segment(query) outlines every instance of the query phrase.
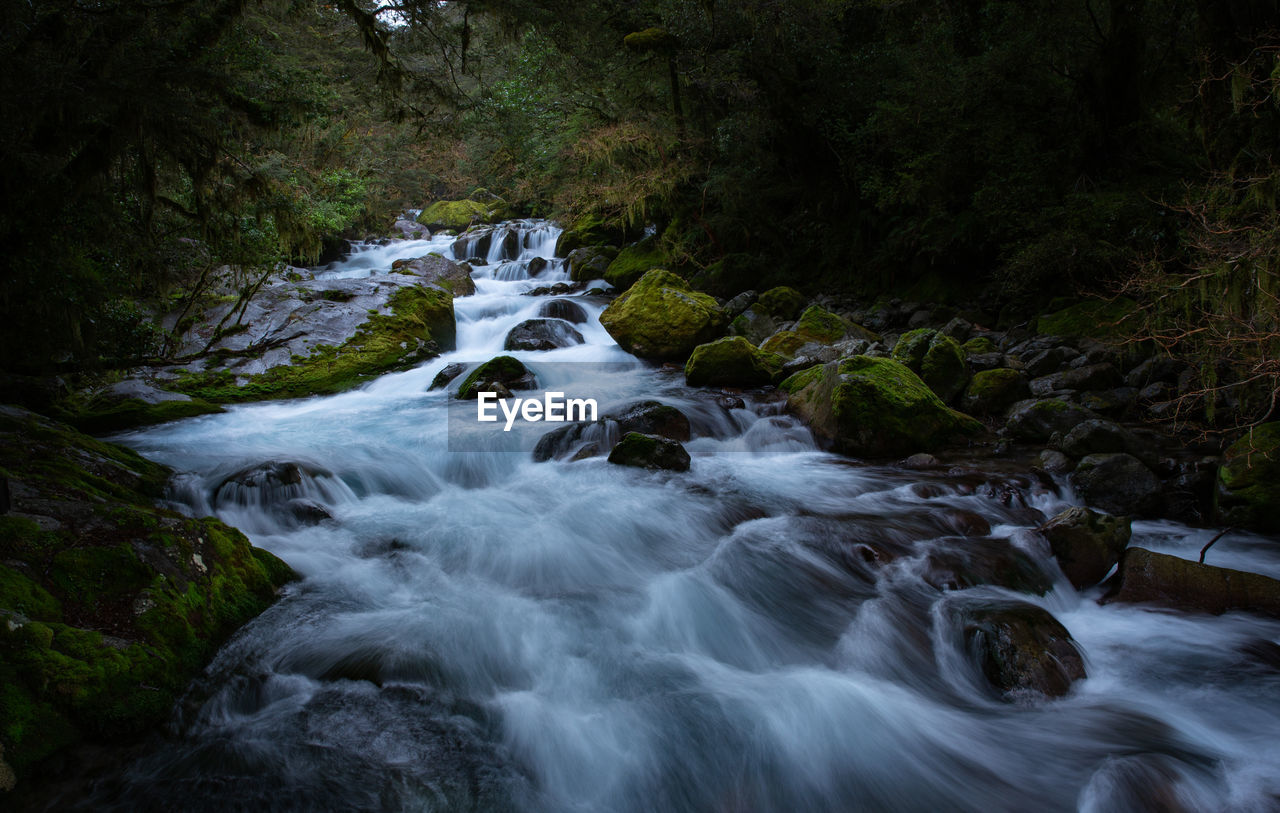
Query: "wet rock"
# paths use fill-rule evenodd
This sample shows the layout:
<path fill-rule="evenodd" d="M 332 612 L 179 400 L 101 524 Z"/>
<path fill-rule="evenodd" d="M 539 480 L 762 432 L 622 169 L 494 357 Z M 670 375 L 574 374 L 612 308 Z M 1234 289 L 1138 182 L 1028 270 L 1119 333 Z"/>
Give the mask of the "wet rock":
<path fill-rule="evenodd" d="M 1048 541 L 1052 551 L 1068 580 L 1078 589 L 1084 589 L 1101 581 L 1122 556 L 1131 534 L 1130 523 L 1127 518 L 1109 516 L 1081 507 L 1072 507 L 1054 516 L 1038 530 Z"/>
<path fill-rule="evenodd" d="M 691 386 L 720 386 L 753 387 L 772 383 L 779 377 L 784 361 L 782 357 L 757 348 L 741 336 L 725 337 L 696 347 L 688 359 L 684 370 L 687 384 Z"/>
<path fill-rule="evenodd" d="M 885 457 L 910 454 L 939 447 L 957 439 L 978 434 L 983 428 L 974 419 L 950 409 L 908 368 L 894 360 L 856 356 L 813 368 L 787 378 L 780 386 L 788 394 L 787 409 L 807 422 L 818 437 L 840 452 L 856 456 Z"/>
<path fill-rule="evenodd" d="M 549 286 L 543 286 L 526 291 L 523 295 L 533 297 L 556 296 L 562 296 L 574 293 L 585 287 L 585 283 L 568 283 L 560 282 Z M 594 291 L 598 291 L 601 289 L 593 289 L 587 292 L 589 295 Z"/>
<path fill-rule="evenodd" d="M 1125 382 L 1128 386 L 1140 389 L 1153 383 L 1162 382 L 1174 384 L 1179 380 L 1179 376 L 1186 368 L 1186 362 L 1167 356 L 1162 355 L 1150 357 L 1129 371 L 1125 378 Z"/>
<path fill-rule="evenodd" d="M 305 498 L 298 498 L 290 501 L 286 504 L 285 508 L 289 516 L 301 525 L 315 525 L 331 519 L 332 515 L 328 509 L 316 501 Z"/>
<path fill-rule="evenodd" d="M 541 318 L 524 321 L 512 328 L 507 335 L 504 344 L 504 350 L 529 351 L 542 351 L 578 345 L 584 343 L 584 337 L 568 322 L 560 319 Z"/>
<path fill-rule="evenodd" d="M 1042 595 L 1052 589 L 1052 580 L 1029 555 L 1015 547 L 1006 539 L 970 538 L 929 554 L 925 560 L 924 581 L 939 590 L 958 590 L 983 585 L 994 585 L 1025 593 Z"/>
<path fill-rule="evenodd" d="M 999 352 L 967 354 L 966 358 L 970 369 L 976 373 L 1000 368 L 1011 367 L 1011 364 L 1007 356 Z"/>
<path fill-rule="evenodd" d="M 505 201 L 495 196 L 486 196 L 485 200 L 436 201 L 424 208 L 417 217 L 417 222 L 436 230 L 448 229 L 462 231 L 477 223 L 493 223 L 502 219 L 508 213 L 508 207 Z"/>
<path fill-rule="evenodd" d="M 757 302 L 763 314 L 767 315 L 777 320 L 785 321 L 795 319 L 804 307 L 807 300 L 798 290 L 785 286 L 780 286 L 768 290 L 759 295 Z"/>
<path fill-rule="evenodd" d="M 682 279 L 662 269 L 655 269 L 648 272 L 630 289 L 612 302 L 600 316 L 601 324 L 625 350 L 643 358 L 666 360 L 684 360 L 694 348 L 717 337 L 725 326 L 725 317 L 715 300 L 708 295 L 691 291 Z"/>
<path fill-rule="evenodd" d="M 730 299 L 724 304 L 723 309 L 728 319 L 734 319 L 745 311 L 755 303 L 758 298 L 757 292 L 753 290 L 749 290 L 738 294 Z"/>
<path fill-rule="evenodd" d="M 498 356 L 480 365 L 467 376 L 459 387 L 456 398 L 463 400 L 475 399 L 479 392 L 489 392 L 497 390 L 485 385 L 500 384 L 508 390 L 529 390 L 537 388 L 537 382 L 532 373 L 518 360 L 509 356 Z"/>
<path fill-rule="evenodd" d="M 603 420 L 616 421 L 620 432 L 625 433 L 632 432 L 655 435 L 678 441 L 688 441 L 691 435 L 691 427 L 688 418 L 677 408 L 651 400 L 633 403 L 604 415 Z"/>
<path fill-rule="evenodd" d="M 945 402 L 951 403 L 962 393 L 969 382 L 970 376 L 963 352 L 955 340 L 938 331 L 927 329 L 917 329 L 904 334 L 893 348 L 892 357 L 905 365 L 914 372 Z"/>
<path fill-rule="evenodd" d="M 527 268 L 527 273 L 532 278 L 536 278 L 551 265 L 548 260 L 541 257 L 534 257 L 528 261 Z"/>
<path fill-rule="evenodd" d="M 472 296 L 476 290 L 469 266 L 464 263 L 458 263 L 445 258 L 441 254 L 432 253 L 415 259 L 395 261 L 392 266 L 393 272 L 421 277 L 423 282 L 440 286 L 451 292 L 456 297 Z"/>
<path fill-rule="evenodd" d="M 404 239 L 417 240 L 425 240 L 429 239 L 431 235 L 429 229 L 413 220 L 402 217 L 397 219 L 392 228 L 392 236 Z"/>
<path fill-rule="evenodd" d="M 1102 602 L 1149 603 L 1180 610 L 1204 612 L 1217 615 L 1230 611 L 1248 611 L 1270 616 L 1280 616 L 1280 581 L 1259 574 L 1212 566 L 1136 547 L 1129 547 L 1122 558 L 1119 586 L 1104 598 Z"/>
<path fill-rule="evenodd" d="M 974 329 L 973 324 L 964 318 L 957 316 L 948 321 L 939 331 L 941 333 L 964 345 L 967 352 L 988 352 L 995 349 L 994 345 L 990 343 L 989 339 L 982 340 L 986 344 L 980 345 L 983 349 L 969 351 L 968 346 L 968 340 Z"/>
<path fill-rule="evenodd" d="M 918 453 L 910 456 L 903 460 L 902 464 L 905 468 L 914 469 L 926 469 L 936 467 L 940 465 L 938 458 L 930 454 L 924 453 Z"/>
<path fill-rule="evenodd" d="M 1160 481 L 1141 461 L 1131 455 L 1123 453 L 1090 454 L 1081 460 L 1070 477 L 1073 487 L 1084 502 L 1101 508 L 1111 514 L 1149 516 L 1158 509 L 1160 497 Z"/>
<path fill-rule="evenodd" d="M 1011 601 L 970 605 L 961 610 L 960 621 L 963 638 L 968 652 L 990 685 L 1010 701 L 1029 694 L 1057 697 L 1067 694 L 1073 682 L 1086 677 L 1083 659 L 1068 631 L 1046 610 L 1030 603 Z"/>
<path fill-rule="evenodd" d="M 332 477 L 332 473 L 321 468 L 290 461 L 273 461 L 244 468 L 223 479 L 213 491 L 214 506 L 225 503 L 235 504 L 244 502 L 245 491 L 255 492 L 254 502 L 261 505 L 288 500 L 298 496 L 298 488 L 305 480 L 323 477 Z"/>
<path fill-rule="evenodd" d="M 757 304 L 749 307 L 734 317 L 729 326 L 730 335 L 743 337 L 753 345 L 758 345 L 777 332 L 778 326 L 773 317 L 769 315 L 763 307 Z"/>
<path fill-rule="evenodd" d="M 444 388 L 453 380 L 466 371 L 468 365 L 461 363 L 452 363 L 445 366 L 433 379 L 428 390 L 436 390 Z"/>
<path fill-rule="evenodd" d="M 1109 390 L 1084 392 L 1079 396 L 1079 403 L 1084 407 L 1104 415 L 1123 415 L 1131 409 L 1137 401 L 1138 391 L 1131 387 L 1118 387 Z"/>
<path fill-rule="evenodd" d="M 788 357 L 795 357 L 804 346 L 811 343 L 830 345 L 849 338 L 860 339 L 870 342 L 880 340 L 878 335 L 852 322 L 817 305 L 813 305 L 805 309 L 792 329 L 781 331 L 771 336 L 761 345 L 762 349 Z"/>
<path fill-rule="evenodd" d="M 671 261 L 657 236 L 652 235 L 623 248 L 609 265 L 604 274 L 604 279 L 619 289 L 626 289 L 632 287 L 648 272 L 654 269 L 664 269 Z"/>
<path fill-rule="evenodd" d="M 1113 364 L 1105 363 L 1070 369 L 1034 379 L 1029 384 L 1032 394 L 1043 397 L 1058 392 L 1084 390 L 1099 390 L 1119 385 L 1121 381 L 1120 374 Z"/>
<path fill-rule="evenodd" d="M 1070 472 L 1075 464 L 1061 452 L 1053 449 L 1046 449 L 1041 451 L 1035 459 L 1034 464 L 1041 469 L 1047 472 L 1057 474 Z"/>
<path fill-rule="evenodd" d="M 724 394 L 717 397 L 716 402 L 719 407 L 725 410 L 744 409 L 746 405 L 744 400 L 737 396 Z"/>
<path fill-rule="evenodd" d="M 1066 367 L 1068 363 L 1079 356 L 1079 352 L 1071 348 L 1062 346 L 1055 346 L 1035 353 L 1024 360 L 1025 369 L 1031 376 L 1038 377 L 1044 376 Z"/>
<path fill-rule="evenodd" d="M 1002 413 L 1015 403 L 1027 397 L 1029 392 L 1025 378 L 1020 372 L 1005 367 L 977 372 L 966 387 L 960 401 L 960 408 L 969 414 L 986 415 Z"/>
<path fill-rule="evenodd" d="M 572 324 L 584 324 L 587 320 L 587 313 L 579 304 L 567 299 L 553 299 L 543 303 L 539 308 L 538 314 L 542 317 L 556 319 L 561 319 Z"/>
<path fill-rule="evenodd" d="M 578 282 L 587 282 L 597 279 L 603 279 L 608 266 L 617 256 L 617 251 L 614 247 L 590 246 L 575 249 L 568 254 L 566 261 L 571 280 Z"/>
<path fill-rule="evenodd" d="M 1066 433 L 1082 421 L 1097 417 L 1097 415 L 1081 407 L 1056 399 L 1039 400 L 1031 399 L 1013 404 L 1006 416 L 1006 430 L 1014 439 L 1044 444 L 1055 432 Z"/>
<path fill-rule="evenodd" d="M 1179 773 L 1168 757 L 1150 754 L 1110 756 L 1090 779 L 1081 795 L 1079 810 L 1101 813 L 1194 813 L 1201 805 L 1185 800 L 1179 789 Z"/>
<path fill-rule="evenodd" d="M 1254 427 L 1233 443 L 1224 453 L 1222 465 L 1217 474 L 1216 503 L 1218 512 L 1226 523 L 1254 528 L 1271 533 L 1280 533 L 1280 421 Z"/>
<path fill-rule="evenodd" d="M 1089 419 L 1078 424 L 1065 434 L 1060 444 L 1061 451 L 1070 456 L 1080 458 L 1092 454 L 1124 452 L 1152 463 L 1155 458 L 1155 449 L 1147 445 L 1138 435 L 1114 422 L 1103 419 Z"/>
<path fill-rule="evenodd" d="M 629 432 L 615 445 L 608 458 L 608 462 L 623 466 L 676 471 L 688 471 L 690 467 L 690 456 L 680 443 L 660 436 Z"/>

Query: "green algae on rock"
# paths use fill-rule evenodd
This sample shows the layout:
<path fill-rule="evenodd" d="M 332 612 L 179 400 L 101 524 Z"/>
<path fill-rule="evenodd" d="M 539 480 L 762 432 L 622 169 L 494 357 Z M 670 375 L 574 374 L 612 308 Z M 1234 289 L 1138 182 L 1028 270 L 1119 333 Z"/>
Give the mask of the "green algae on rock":
<path fill-rule="evenodd" d="M 649 270 L 666 266 L 670 260 L 667 254 L 662 248 L 659 239 L 655 236 L 650 236 L 621 250 L 608 266 L 603 275 L 605 280 L 619 289 L 626 289 L 632 286 Z"/>
<path fill-rule="evenodd" d="M 886 457 L 926 451 L 981 432 L 981 424 L 972 418 L 949 408 L 905 365 L 890 359 L 856 356 L 811 368 L 788 378 L 779 386 L 789 394 L 787 408 L 809 423 L 815 434 L 841 453 L 867 457 Z"/>
<path fill-rule="evenodd" d="M 432 229 L 450 229 L 461 232 L 473 225 L 493 223 L 503 219 L 509 212 L 509 207 L 502 198 L 483 194 L 484 190 L 479 190 L 468 199 L 451 201 L 437 201 L 424 208 L 417 218 L 417 222 Z"/>
<path fill-rule="evenodd" d="M 1271 533 L 1280 532 L 1280 421 L 1253 427 L 1226 450 L 1223 463 L 1219 469 L 1215 496 L 1218 512 L 1226 523 L 1254 528 Z"/>
<path fill-rule="evenodd" d="M 183 688 L 231 633 L 273 603 L 278 588 L 294 576 L 278 558 L 252 546 L 240 532 L 212 519 L 195 519 L 155 507 L 170 471 L 131 452 L 81 434 L 67 426 L 17 408 L 0 409 L 0 473 L 12 494 L 9 510 L 0 517 L 0 739 L 6 759 L 21 779 L 40 761 L 83 739 L 119 743 L 163 721 Z"/>
<path fill-rule="evenodd" d="M 600 316 L 600 323 L 625 350 L 639 357 L 660 360 L 684 360 L 697 345 L 713 340 L 723 331 L 726 320 L 720 307 L 711 296 L 691 290 L 682 278 L 662 269 L 654 269 L 649 271 L 630 289 L 613 301 Z"/>
<path fill-rule="evenodd" d="M 944 401 L 951 402 L 965 389 L 970 377 L 964 353 L 955 340 L 939 331 L 923 328 L 910 331 L 902 336 L 894 347 L 892 357 L 904 364 L 914 372 Z"/>
<path fill-rule="evenodd" d="M 976 373 L 966 387 L 961 397 L 960 405 L 967 413 L 983 415 L 1002 413 L 1015 403 L 1030 396 L 1030 392 L 1026 379 L 1019 371 L 1007 368 L 997 368 Z"/>
<path fill-rule="evenodd" d="M 784 361 L 782 357 L 757 348 L 744 338 L 736 336 L 723 338 L 696 347 L 685 365 L 686 382 L 692 386 L 759 386 L 772 383 L 779 377 Z"/>
<path fill-rule="evenodd" d="M 1040 317 L 1036 324 L 1036 332 L 1046 335 L 1065 337 L 1082 337 L 1105 338 L 1120 335 L 1124 330 L 1124 323 L 1138 311 L 1138 305 L 1132 300 L 1121 297 L 1111 300 L 1088 300 Z"/>

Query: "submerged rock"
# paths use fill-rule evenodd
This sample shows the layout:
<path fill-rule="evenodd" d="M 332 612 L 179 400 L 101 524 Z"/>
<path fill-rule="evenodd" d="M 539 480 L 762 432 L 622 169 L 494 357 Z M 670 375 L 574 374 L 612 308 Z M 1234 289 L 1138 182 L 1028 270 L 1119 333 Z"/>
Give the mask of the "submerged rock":
<path fill-rule="evenodd" d="M 584 343 L 584 337 L 569 322 L 554 318 L 539 318 L 521 322 L 509 331 L 504 343 L 504 350 L 524 350 L 541 351 L 573 346 Z"/>
<path fill-rule="evenodd" d="M 429 387 L 429 390 L 435 390 L 442 389 L 448 385 L 453 380 L 466 371 L 467 365 L 456 362 L 447 365 L 434 377 Z"/>
<path fill-rule="evenodd" d="M 495 384 L 506 390 L 529 390 L 537 388 L 537 382 L 533 375 L 521 361 L 509 356 L 498 356 L 480 365 L 467 376 L 459 386 L 456 397 L 461 400 L 476 399 L 479 392 L 497 392 L 501 393 Z"/>
<path fill-rule="evenodd" d="M 960 624 L 966 648 L 988 683 L 1010 701 L 1028 693 L 1054 697 L 1065 696 L 1073 682 L 1087 677 L 1082 656 L 1068 631 L 1047 610 L 1026 602 L 1009 601 L 967 606 L 960 611 Z"/>
<path fill-rule="evenodd" d="M 1084 589 L 1101 581 L 1122 556 L 1131 534 L 1130 523 L 1127 518 L 1110 516 L 1081 507 L 1072 507 L 1054 516 L 1038 530 L 1048 541 L 1052 551 L 1068 580 L 1078 589 Z"/>
<path fill-rule="evenodd" d="M 615 445 L 608 458 L 608 462 L 624 466 L 677 471 L 687 471 L 690 467 L 690 456 L 680 443 L 660 436 L 629 432 Z"/>
<path fill-rule="evenodd" d="M 696 347 L 687 361 L 684 371 L 687 383 L 691 386 L 729 386 L 748 387 L 765 385 L 774 382 L 781 372 L 783 359 L 779 356 L 757 348 L 740 336 L 724 338 Z"/>
<path fill-rule="evenodd" d="M 567 299 L 553 299 L 543 303 L 539 308 L 539 316 L 556 319 L 561 319 L 573 324 L 584 324 L 587 320 L 587 313 L 579 304 Z"/>
<path fill-rule="evenodd" d="M 789 394 L 786 408 L 807 422 L 818 437 L 830 443 L 837 451 L 855 456 L 876 457 L 900 456 L 929 450 L 982 431 L 981 424 L 972 418 L 950 409 L 910 370 L 896 361 L 865 356 L 854 357 L 812 368 L 788 378 L 779 386 Z"/>
<path fill-rule="evenodd" d="M 684 280 L 665 270 L 655 269 L 648 272 L 630 289 L 613 301 L 600 316 L 601 324 L 625 350 L 643 358 L 663 360 L 684 360 L 696 346 L 716 338 L 724 328 L 724 315 L 716 301 L 708 295 L 691 291 Z"/>
<path fill-rule="evenodd" d="M 1255 528 L 1270 533 L 1280 533 L 1280 421 L 1254 427 L 1227 449 L 1217 475 L 1216 502 L 1218 512 L 1226 523 Z"/>
<path fill-rule="evenodd" d="M 1259 574 L 1212 566 L 1136 547 L 1126 549 L 1121 565 L 1119 586 L 1104 598 L 1102 602 L 1151 603 L 1175 609 L 1220 614 L 1230 611 L 1247 611 L 1272 616 L 1280 616 L 1280 581 Z"/>
<path fill-rule="evenodd" d="M 252 546 L 241 533 L 213 519 L 196 519 L 154 506 L 171 472 L 129 451 L 82 435 L 67 427 L 23 410 L 0 407 L 0 470 L 10 473 L 10 506 L 0 518 L 0 678 L 5 760 L 21 780 L 34 764 L 86 739 L 118 747 L 168 718 L 177 697 L 233 631 L 273 603 L 277 589 L 294 575 L 277 557 Z"/>

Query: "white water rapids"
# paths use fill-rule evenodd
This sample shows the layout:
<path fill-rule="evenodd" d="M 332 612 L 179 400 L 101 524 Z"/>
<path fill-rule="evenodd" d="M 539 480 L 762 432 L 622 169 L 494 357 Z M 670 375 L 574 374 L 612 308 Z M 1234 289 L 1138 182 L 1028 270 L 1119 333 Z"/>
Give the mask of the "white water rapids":
<path fill-rule="evenodd" d="M 227 645 L 175 714 L 170 730 L 123 770 L 99 782 L 84 808 L 127 810 L 977 811 L 1275 810 L 1280 801 L 1280 670 L 1273 654 L 1280 624 L 1242 614 L 1211 617 L 1096 603 L 1099 591 L 1073 591 L 1028 530 L 1075 498 L 1060 487 L 996 464 L 926 472 L 860 464 L 816 450 L 807 433 L 765 399 L 723 410 L 710 392 L 687 389 L 679 372 L 644 365 L 621 350 L 597 322 L 603 302 L 578 297 L 588 315 L 582 346 L 514 354 L 532 366 L 554 361 L 623 362 L 624 368 L 589 384 L 618 402 L 651 397 L 681 408 L 694 422 L 689 473 L 647 472 L 593 460 L 534 463 L 528 453 L 448 452 L 445 390 L 427 391 L 436 373 L 453 361 L 480 362 L 500 353 L 506 333 L 546 300 L 520 294 L 567 277 L 556 260 L 536 279 L 526 278 L 529 259 L 551 258 L 558 230 L 546 223 L 522 222 L 514 261 L 496 238 L 475 275 L 478 294 L 456 300 L 459 350 L 407 372 L 390 374 L 346 395 L 238 407 L 125 435 L 120 441 L 186 474 L 180 499 L 195 513 L 214 513 L 287 561 L 304 577 Z M 1026 599 L 1051 611 L 1081 644 L 1088 674 L 1065 698 L 1008 703 L 988 688 L 948 619 L 956 604 L 1001 596 Z M 1016 546 L 1058 579 L 1043 598 L 986 586 L 942 592 L 920 578 L 927 552 L 972 544 L 954 526 L 966 512 L 986 519 L 995 544 Z M 216 496 L 219 484 L 238 470 L 273 462 L 295 462 L 307 473 L 282 496 L 323 504 L 333 520 L 304 526 L 280 514 L 280 501 Z M 450 238 L 363 248 L 324 274 L 352 277 L 387 271 L 393 259 L 452 252 Z M 1193 557 L 1212 533 L 1169 523 L 1139 523 L 1133 543 Z M 1280 574 L 1280 558 L 1261 540 L 1242 537 L 1215 545 L 1216 563 Z M 901 552 L 892 562 L 874 569 L 855 552 L 863 542 Z"/>

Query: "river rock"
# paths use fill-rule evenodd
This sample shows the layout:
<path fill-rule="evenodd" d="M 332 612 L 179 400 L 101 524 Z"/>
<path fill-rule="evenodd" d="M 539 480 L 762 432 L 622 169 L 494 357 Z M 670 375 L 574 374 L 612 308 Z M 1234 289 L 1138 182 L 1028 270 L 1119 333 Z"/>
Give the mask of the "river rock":
<path fill-rule="evenodd" d="M 732 320 L 745 311 L 757 301 L 758 297 L 758 293 L 753 290 L 748 290 L 740 293 L 731 298 L 723 304 L 723 309 L 727 318 Z"/>
<path fill-rule="evenodd" d="M 1058 697 L 1065 695 L 1073 682 L 1086 677 L 1083 659 L 1072 636 L 1047 610 L 1027 602 L 1010 601 L 972 604 L 960 610 L 960 625 L 966 648 L 988 682 L 1008 700 L 1015 700 L 1028 694 Z"/>
<path fill-rule="evenodd" d="M 1280 421 L 1254 427 L 1233 443 L 1223 455 L 1223 462 L 1218 471 L 1216 486 L 1216 509 L 1226 523 L 1258 529 L 1270 533 L 1280 533 Z"/>
<path fill-rule="evenodd" d="M 1070 361 L 1080 356 L 1079 352 L 1072 348 L 1061 346 L 1054 346 L 1034 353 L 1028 357 L 1024 357 L 1024 365 L 1027 372 L 1032 376 L 1039 377 L 1048 375 L 1066 367 Z"/>
<path fill-rule="evenodd" d="M 617 257 L 617 249 L 609 246 L 591 246 L 574 249 L 568 255 L 566 261 L 571 280 L 578 282 L 587 282 L 598 279 L 602 279 L 611 262 Z"/>
<path fill-rule="evenodd" d="M 1071 457 L 1080 458 L 1093 454 L 1124 452 L 1150 463 L 1156 458 L 1155 449 L 1143 441 L 1138 435 L 1114 422 L 1103 419 L 1091 419 L 1080 422 L 1061 439 L 1060 450 Z"/>
<path fill-rule="evenodd" d="M 994 585 L 1021 592 L 1042 595 L 1052 589 L 1053 581 L 1030 556 L 1016 547 L 1007 539 L 980 538 L 966 538 L 962 544 L 955 541 L 941 540 L 946 546 L 929 554 L 925 559 L 923 581 L 940 590 L 959 590 L 981 585 Z"/>
<path fill-rule="evenodd" d="M 765 308 L 756 303 L 737 315 L 731 322 L 729 326 L 729 333 L 734 336 L 739 336 L 744 338 L 753 345 L 759 345 L 778 330 L 778 324 Z"/>
<path fill-rule="evenodd" d="M 1160 481 L 1141 461 L 1131 455 L 1123 453 L 1090 454 L 1081 460 L 1070 477 L 1073 486 L 1082 500 L 1113 514 L 1149 516 L 1158 510 L 1160 499 Z"/>
<path fill-rule="evenodd" d="M 476 291 L 470 268 L 467 264 L 454 262 L 435 252 L 418 258 L 409 260 L 398 260 L 393 263 L 392 270 L 401 274 L 413 274 L 421 277 L 423 282 L 438 285 L 448 290 L 456 297 L 473 295 Z"/>
<path fill-rule="evenodd" d="M 9 474 L 11 505 L 3 517 L 3 560 L 0 564 L 0 657 L 4 758 L 21 781 L 72 747 L 86 742 L 112 750 L 163 723 L 182 692 L 232 633 L 275 601 L 276 590 L 294 576 L 288 567 L 273 555 L 252 546 L 241 533 L 212 518 L 194 518 L 156 506 L 172 472 L 130 451 L 86 436 L 64 425 L 14 407 L 0 407 L 0 470 Z"/>
<path fill-rule="evenodd" d="M 1039 443 L 1045 443 L 1055 433 L 1067 433 L 1082 421 L 1099 416 L 1081 407 L 1056 399 L 1039 400 L 1030 399 L 1014 404 L 1006 414 L 1006 429 L 1009 435 L 1018 440 Z"/>
<path fill-rule="evenodd" d="M 656 435 L 676 441 L 688 441 L 691 436 L 691 426 L 688 418 L 677 408 L 651 400 L 637 402 L 612 410 L 602 417 L 605 420 L 617 422 L 619 431 L 623 433 L 633 432 Z"/>
<path fill-rule="evenodd" d="M 601 441 L 610 436 L 615 437 L 632 432 L 663 437 L 677 442 L 690 440 L 691 426 L 687 417 L 676 408 L 653 400 L 646 400 L 628 404 L 612 410 L 594 422 L 581 422 L 560 427 L 543 435 L 535 446 L 532 457 L 535 462 L 567 458 L 577 460 L 601 454 Z"/>
<path fill-rule="evenodd" d="M 610 263 L 603 276 L 607 282 L 619 289 L 626 289 L 632 286 L 651 270 L 665 267 L 669 262 L 669 258 L 658 236 L 652 235 L 623 248 Z"/>
<path fill-rule="evenodd" d="M 630 289 L 613 301 L 600 316 L 600 323 L 625 350 L 643 358 L 666 360 L 684 360 L 696 346 L 716 338 L 725 326 L 724 314 L 713 298 L 708 295 L 692 291 L 682 279 L 663 269 L 655 269 L 648 272 Z"/>
<path fill-rule="evenodd" d="M 757 303 L 760 307 L 761 313 L 780 321 L 788 321 L 796 318 L 804 307 L 807 300 L 802 293 L 793 288 L 786 286 L 779 286 L 763 292 L 757 299 Z"/>
<path fill-rule="evenodd" d="M 1055 516 L 1038 529 L 1048 542 L 1052 551 L 1068 580 L 1079 590 L 1099 583 L 1119 561 L 1128 543 L 1131 533 L 1129 519 L 1099 513 L 1083 507 L 1071 507 Z"/>
<path fill-rule="evenodd" d="M 628 432 L 613 449 L 608 458 L 608 462 L 625 466 L 676 471 L 689 471 L 691 460 L 687 452 L 680 443 L 655 435 L 642 434 L 637 432 Z"/>
<path fill-rule="evenodd" d="M 757 348 L 739 335 L 700 345 L 692 352 L 685 366 L 686 382 L 691 386 L 724 386 L 747 387 L 760 386 L 774 382 L 780 373 L 784 361 L 782 357 Z"/>
<path fill-rule="evenodd" d="M 510 330 L 504 342 L 504 349 L 518 351 L 541 351 L 573 346 L 584 343 L 583 335 L 568 322 L 560 319 L 540 318 L 521 322 Z"/>
<path fill-rule="evenodd" d="M 1215 615 L 1230 611 L 1248 611 L 1270 616 L 1280 616 L 1280 581 L 1259 574 L 1208 565 L 1136 547 L 1126 549 L 1121 565 L 1119 585 L 1104 598 L 1103 602 L 1151 603 L 1179 610 L 1206 612 Z"/>
<path fill-rule="evenodd" d="M 454 362 L 447 365 L 434 377 L 429 387 L 429 390 L 437 390 L 442 389 L 448 385 L 453 380 L 466 371 L 468 365 Z"/>
<path fill-rule="evenodd" d="M 848 359 L 811 368 L 788 378 L 779 386 L 788 393 L 787 409 L 807 422 L 817 436 L 841 453 L 866 457 L 896 457 L 936 448 L 960 438 L 981 433 L 982 427 L 976 420 L 950 409 L 910 370 L 896 361 L 855 355 Z"/>
<path fill-rule="evenodd" d="M 833 344 L 847 338 L 858 338 L 870 342 L 880 340 L 878 335 L 814 304 L 805 309 L 792 329 L 776 333 L 761 345 L 764 350 L 791 358 L 805 345 L 810 343 Z"/>
<path fill-rule="evenodd" d="M 1025 377 L 1018 371 L 1006 368 L 1000 368 L 977 372 L 968 383 L 960 400 L 961 407 L 967 414 L 986 415 L 1002 413 L 1015 403 L 1027 397 L 1029 393 Z"/>
<path fill-rule="evenodd" d="M 424 226 L 411 219 L 402 216 L 395 221 L 392 228 L 392 232 L 391 236 L 411 240 L 425 240 L 429 239 L 431 235 L 429 230 Z"/>
<path fill-rule="evenodd" d="M 498 356 L 480 365 L 467 376 L 459 386 L 456 398 L 463 400 L 476 399 L 479 392 L 499 391 L 489 385 L 498 384 L 509 390 L 531 390 L 537 388 L 537 380 L 521 361 L 509 356 Z"/>
<path fill-rule="evenodd" d="M 538 315 L 546 318 L 561 319 L 572 324 L 584 324 L 587 320 L 587 313 L 579 304 L 567 299 L 552 299 L 541 304 L 539 308 Z"/>
<path fill-rule="evenodd" d="M 1031 380 L 1030 388 L 1034 396 L 1045 397 L 1062 391 L 1098 390 L 1118 386 L 1122 381 L 1119 371 L 1110 362 L 1069 369 Z"/>
<path fill-rule="evenodd" d="M 508 212 L 508 207 L 505 201 L 498 197 L 478 192 L 471 197 L 478 199 L 436 201 L 424 208 L 417 217 L 417 222 L 435 230 L 445 229 L 462 231 L 478 223 L 493 223 L 502 219 Z"/>
<path fill-rule="evenodd" d="M 938 331 L 924 328 L 910 331 L 902 336 L 893 348 L 893 358 L 904 364 L 914 372 L 945 402 L 953 402 L 964 390 L 969 381 L 970 376 L 963 352 L 954 339 Z"/>

